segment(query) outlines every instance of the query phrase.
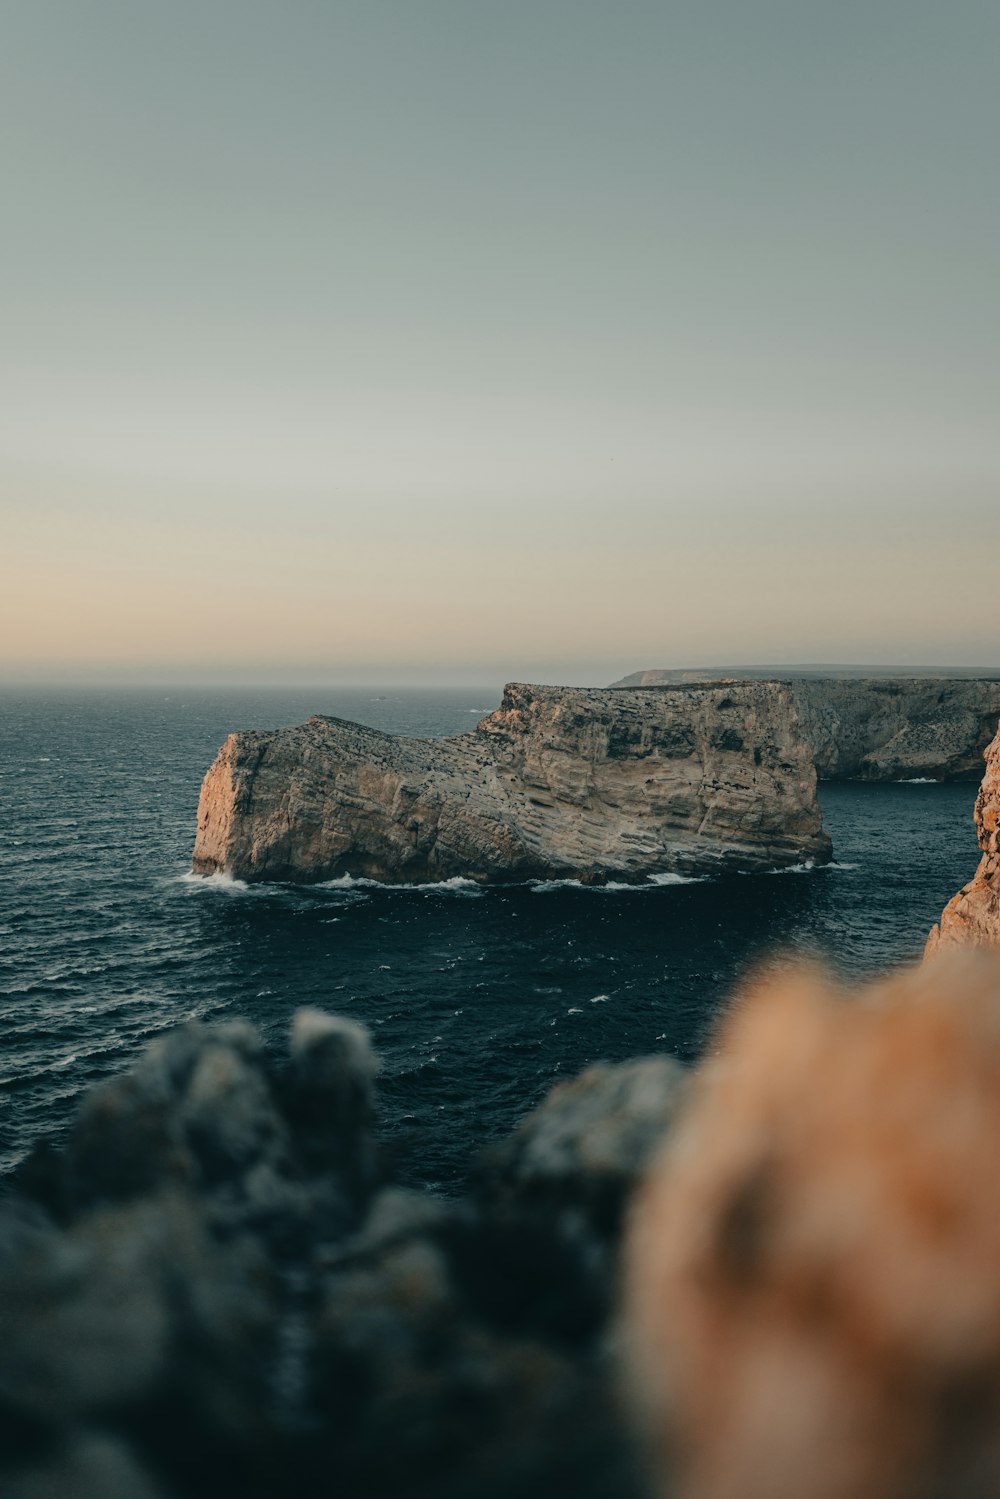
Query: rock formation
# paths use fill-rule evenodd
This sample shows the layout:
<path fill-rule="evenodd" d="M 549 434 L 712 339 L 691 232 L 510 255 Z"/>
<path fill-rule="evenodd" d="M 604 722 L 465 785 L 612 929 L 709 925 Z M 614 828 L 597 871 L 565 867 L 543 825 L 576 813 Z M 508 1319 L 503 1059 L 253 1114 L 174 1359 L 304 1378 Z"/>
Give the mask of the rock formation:
<path fill-rule="evenodd" d="M 428 882 L 464 876 L 481 882 L 557 878 L 640 880 L 657 873 L 760 869 L 830 857 L 815 795 L 815 774 L 786 687 L 773 683 L 739 683 L 628 693 L 510 685 L 500 707 L 466 735 L 441 739 L 403 738 L 330 717 L 314 717 L 300 728 L 231 734 L 202 785 L 193 868 L 202 875 L 222 872 L 248 880 L 321 881 L 346 875 L 402 882 Z"/>
<path fill-rule="evenodd" d="M 634 1397 L 643 1410 L 662 1493 L 677 1499 L 990 1499 L 1000 1488 L 1000 1203 L 995 1186 L 1000 1113 L 1000 966 L 983 953 L 964 952 L 911 971 L 858 995 L 846 995 L 815 974 L 797 973 L 771 983 L 737 1005 L 711 1061 L 703 1065 L 658 1166 L 633 1207 L 628 1249 L 628 1315 Z"/>
<path fill-rule="evenodd" d="M 5 1499 L 265 1499 L 334 1491 L 344 1499 L 537 1499 L 553 1494 L 638 1499 L 630 1442 L 619 1415 L 608 1333 L 624 1204 L 674 1114 L 684 1086 L 681 1068 L 666 1057 L 596 1068 L 558 1091 L 484 1164 L 475 1192 L 462 1202 L 400 1189 L 388 1182 L 373 1137 L 375 1061 L 364 1032 L 349 1022 L 309 1009 L 294 1019 L 287 1064 L 278 1066 L 247 1022 L 188 1025 L 154 1043 L 134 1070 L 89 1094 L 63 1151 L 39 1146 L 0 1203 L 0 1488 Z"/>
<path fill-rule="evenodd" d="M 963 943 L 988 945 L 1000 943 L 1000 730 L 986 751 L 986 770 L 974 808 L 974 821 L 982 857 L 973 879 L 956 894 L 943 911 L 940 923 L 931 930 L 926 947 L 926 954 L 931 955 L 941 948 Z"/>
<path fill-rule="evenodd" d="M 313 1009 L 294 1017 L 286 1062 L 278 1064 L 248 1023 L 190 1024 L 155 1042 L 134 1070 L 90 1092 L 63 1151 L 39 1146 L 0 1199 L 0 1485 L 4 1499 L 265 1499 L 335 1491 L 343 1499 L 638 1499 L 647 1494 L 625 1410 L 640 1410 L 661 1491 L 677 1499 L 992 1499 L 1000 1484 L 1000 1202 L 994 1189 L 1000 1119 L 1000 968 L 985 953 L 965 950 L 853 996 L 808 969 L 761 980 L 734 1008 L 710 1057 L 691 1075 L 666 1056 L 593 1067 L 558 1088 L 482 1161 L 464 1200 L 394 1188 L 373 1137 L 376 1062 L 363 1030 Z M 617 1298 L 627 1224 L 625 1322 Z"/>
<path fill-rule="evenodd" d="M 995 732 L 1000 709 L 1000 680 L 992 678 L 813 676 L 795 674 L 784 678 L 778 667 L 776 677 L 786 680 L 798 712 L 802 732 L 811 746 L 819 778 L 888 781 L 907 779 L 979 780 L 983 750 Z M 614 684 L 614 688 L 668 686 L 699 679 L 696 671 L 651 670 L 633 674 Z M 750 669 L 742 668 L 735 680 L 751 680 Z"/>

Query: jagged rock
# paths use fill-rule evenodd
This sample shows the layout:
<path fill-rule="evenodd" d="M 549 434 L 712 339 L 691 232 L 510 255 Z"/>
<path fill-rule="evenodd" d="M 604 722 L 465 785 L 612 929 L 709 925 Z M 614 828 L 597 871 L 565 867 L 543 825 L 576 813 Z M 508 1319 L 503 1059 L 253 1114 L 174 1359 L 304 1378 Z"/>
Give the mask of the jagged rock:
<path fill-rule="evenodd" d="M 269 1065 L 254 1027 L 243 1021 L 211 1026 L 194 1021 L 152 1043 L 132 1071 L 95 1088 L 85 1097 L 62 1157 L 43 1150 L 23 1168 L 23 1175 L 61 1216 L 73 1216 L 100 1204 L 130 1201 L 169 1191 L 190 1195 L 215 1230 L 315 1238 L 321 1224 L 334 1238 L 353 1224 L 376 1182 L 377 1166 L 373 1133 L 373 1081 L 377 1064 L 365 1032 L 351 1021 L 309 1010 L 297 1013 L 292 1028 L 291 1062 L 282 1076 Z"/>
<path fill-rule="evenodd" d="M 810 676 L 802 672 L 786 676 L 780 667 L 768 672 L 741 668 L 733 673 L 740 680 L 771 678 L 785 680 L 797 709 L 802 733 L 811 746 L 819 778 L 891 781 L 910 779 L 978 780 L 983 750 L 995 732 L 1000 709 L 1000 680 L 988 677 L 907 676 Z M 726 669 L 706 673 L 666 670 L 639 671 L 614 684 L 615 688 L 671 686 L 684 682 L 728 676 Z"/>
<path fill-rule="evenodd" d="M 88 1433 L 82 1436 L 69 1436 L 56 1444 L 44 1456 L 24 1462 L 4 1474 L 4 1499 L 178 1499 L 173 1491 L 168 1490 L 145 1470 L 124 1442 L 107 1436 Z"/>
<path fill-rule="evenodd" d="M 19 1174 L 20 1195 L 0 1199 L 0 1489 L 26 1499 L 86 1499 L 134 1493 L 138 1499 L 264 1499 L 287 1492 L 322 1493 L 332 1480 L 343 1499 L 544 1499 L 562 1491 L 586 1499 L 637 1496 L 632 1450 L 616 1407 L 609 1327 L 613 1227 L 595 1209 L 612 1177 L 618 1193 L 669 1114 L 672 1064 L 602 1069 L 539 1115 L 511 1154 L 510 1189 L 537 1217 L 504 1215 L 500 1188 L 461 1203 L 378 1185 L 372 1134 L 375 1062 L 366 1034 L 349 1021 L 307 1009 L 294 1018 L 287 1063 L 277 1066 L 246 1023 L 190 1024 L 155 1042 L 131 1073 L 101 1086 L 85 1100 L 64 1152 L 36 1156 Z M 599 1295 L 579 1269 L 606 1268 Z M 603 1178 L 593 1195 L 583 1179 L 591 1165 Z M 576 1203 L 575 1238 L 565 1233 Z M 553 1194 L 546 1224 L 546 1182 Z"/>
<path fill-rule="evenodd" d="M 927 956 L 955 944 L 969 943 L 985 945 L 1000 944 L 1000 731 L 986 750 L 986 769 L 975 804 L 974 821 L 982 857 L 974 877 L 945 907 L 939 924 L 933 928 L 928 938 L 925 951 Z"/>
<path fill-rule="evenodd" d="M 467 735 L 436 740 L 396 737 L 341 720 L 316 716 L 300 728 L 230 735 L 202 786 L 193 867 L 199 874 L 225 873 L 249 880 L 321 881 L 346 875 L 409 883 L 466 877 L 482 882 L 558 877 L 637 880 L 660 873 L 766 868 L 830 856 L 815 796 L 815 775 L 784 685 L 747 683 L 629 694 L 510 685 L 500 707 Z"/>
<path fill-rule="evenodd" d="M 291 1061 L 285 1081 L 284 1110 L 295 1131 L 299 1153 L 312 1169 L 332 1172 L 349 1185 L 356 1200 L 363 1200 L 376 1179 L 376 1156 L 372 1131 L 375 1116 L 374 1081 L 379 1065 L 369 1041 L 368 1033 L 354 1022 L 311 1008 L 302 1008 L 294 1016 L 291 1035 Z"/>
<path fill-rule="evenodd" d="M 615 1065 L 599 1064 L 555 1087 L 509 1138 L 485 1153 L 476 1185 L 481 1214 L 475 1225 L 479 1239 L 465 1261 L 491 1317 L 505 1325 L 544 1328 L 551 1337 L 579 1345 L 596 1336 L 611 1314 L 617 1287 L 617 1256 L 625 1205 L 659 1148 L 679 1108 L 687 1084 L 684 1069 L 670 1057 L 657 1056 Z"/>
<path fill-rule="evenodd" d="M 632 1391 L 645 1413 L 653 1454 L 670 1472 L 659 1488 L 674 1499 L 951 1499 L 987 1499 L 1000 1489 L 1000 1200 L 996 1191 L 997 1142 L 1000 1138 L 1000 964 L 983 952 L 965 951 L 909 972 L 857 995 L 846 995 L 809 971 L 774 980 L 736 1007 L 715 1053 L 693 1082 L 690 1102 L 632 1212 L 627 1258 Z"/>
<path fill-rule="evenodd" d="M 62 1231 L 15 1199 L 0 1206 L 0 1430 L 16 1430 L 22 1450 L 3 1442 L 10 1475 L 0 1455 L 0 1487 L 4 1492 L 47 1493 L 75 1499 L 75 1492 L 99 1494 L 102 1480 L 111 1494 L 132 1470 L 133 1456 L 143 1472 L 168 1472 L 186 1481 L 224 1452 L 236 1472 L 246 1467 L 268 1408 L 266 1358 L 275 1312 L 269 1269 L 258 1247 L 249 1242 L 221 1245 L 207 1230 L 194 1202 L 173 1193 L 87 1213 Z M 129 1430 L 131 1451 L 90 1445 L 103 1429 Z M 159 1483 L 135 1477 L 135 1493 L 159 1492 Z"/>
<path fill-rule="evenodd" d="M 576 1077 L 556 1085 L 537 1108 L 524 1119 L 512 1136 L 490 1151 L 485 1172 L 491 1194 L 513 1204 L 530 1205 L 540 1202 L 551 1208 L 561 1204 L 586 1212 L 597 1232 L 615 1228 L 622 1203 L 661 1144 L 683 1098 L 688 1075 L 679 1063 L 666 1056 L 654 1056 L 617 1064 L 595 1064 Z"/>
<path fill-rule="evenodd" d="M 510 1275 L 509 1259 L 501 1252 L 484 1262 L 485 1234 L 472 1233 L 468 1207 L 419 1202 L 414 1194 L 390 1192 L 375 1201 L 371 1222 L 334 1257 L 324 1280 L 313 1332 L 316 1402 L 331 1423 L 340 1477 L 349 1492 L 440 1499 L 505 1499 L 513 1493 L 545 1499 L 552 1494 L 636 1496 L 634 1462 L 610 1391 L 616 1378 L 606 1349 L 593 1342 L 587 1349 L 558 1345 L 541 1326 L 499 1317 L 484 1282 Z M 549 1276 L 552 1264 L 543 1258 L 534 1265 L 537 1279 Z"/>
<path fill-rule="evenodd" d="M 679 1063 L 663 1055 L 614 1065 L 597 1063 L 575 1078 L 557 1085 L 508 1139 L 486 1152 L 479 1176 L 479 1193 L 493 1219 L 540 1217 L 547 1231 L 585 1244 L 592 1254 L 617 1239 L 625 1202 L 661 1144 L 683 1098 L 688 1076 Z"/>

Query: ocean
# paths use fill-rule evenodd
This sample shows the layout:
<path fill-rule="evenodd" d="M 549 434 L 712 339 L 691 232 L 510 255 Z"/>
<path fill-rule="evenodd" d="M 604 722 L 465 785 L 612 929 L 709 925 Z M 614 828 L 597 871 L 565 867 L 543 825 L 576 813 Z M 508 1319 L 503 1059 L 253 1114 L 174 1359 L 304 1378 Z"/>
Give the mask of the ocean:
<path fill-rule="evenodd" d="M 976 865 L 972 784 L 822 784 L 819 796 L 835 850 L 830 867 L 625 889 L 580 888 L 564 882 L 483 890 L 457 882 L 408 890 L 347 882 L 317 887 L 250 886 L 224 879 L 197 880 L 188 873 L 200 781 L 228 731 L 296 724 L 314 712 L 333 713 L 397 733 L 432 735 L 465 732 L 500 701 L 496 684 L 476 689 L 123 689 L 0 692 L 0 1171 L 9 1172 L 37 1139 L 63 1134 L 85 1088 L 129 1066 L 153 1036 L 187 1020 L 248 1016 L 280 1054 L 294 1008 L 307 1003 L 348 1015 L 369 1027 L 383 1063 L 379 1089 L 382 1138 L 402 1180 L 444 1192 L 459 1190 L 479 1149 L 505 1133 L 557 1081 L 596 1061 L 660 1052 L 693 1062 L 710 1042 L 714 1021 L 748 966 L 776 950 L 818 952 L 846 975 L 871 975 L 918 956 L 929 926 Z"/>

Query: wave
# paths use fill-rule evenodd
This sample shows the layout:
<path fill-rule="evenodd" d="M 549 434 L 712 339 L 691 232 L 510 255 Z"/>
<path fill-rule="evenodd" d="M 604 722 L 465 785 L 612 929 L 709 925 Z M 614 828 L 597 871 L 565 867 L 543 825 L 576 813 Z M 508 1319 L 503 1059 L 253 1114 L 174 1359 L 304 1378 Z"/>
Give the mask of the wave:
<path fill-rule="evenodd" d="M 932 784 L 942 784 L 937 778 L 923 777 L 915 777 L 911 778 L 900 778 L 894 784 L 917 784 L 921 785 Z"/>
<path fill-rule="evenodd" d="M 270 886 L 259 884 L 252 884 L 224 872 L 217 872 L 210 875 L 201 875 L 190 870 L 176 877 L 176 882 L 197 889 L 230 896 L 266 893 Z"/>
<path fill-rule="evenodd" d="M 815 860 L 807 860 L 797 864 L 770 869 L 763 872 L 769 875 L 780 875 L 803 874 L 828 871 L 839 872 L 851 871 L 860 867 L 853 863 L 833 861 L 818 865 Z"/>
<path fill-rule="evenodd" d="M 396 883 L 348 875 L 306 885 L 291 885 L 279 882 L 249 882 L 224 872 L 202 875 L 189 871 L 176 877 L 175 882 L 228 895 L 242 896 L 287 895 L 307 896 L 312 892 L 330 890 L 347 892 L 373 890 L 435 892 L 469 895 L 480 895 L 483 888 L 474 880 L 458 876 L 442 881 L 418 883 Z"/>
<path fill-rule="evenodd" d="M 549 893 L 554 891 L 568 889 L 599 893 L 649 893 L 658 888 L 701 883 L 711 878 L 710 876 L 687 876 L 671 872 L 664 872 L 647 876 L 641 881 L 632 882 L 611 880 L 598 884 L 588 884 L 574 878 L 567 878 L 544 880 L 529 880 L 526 885 L 535 893 Z"/>
<path fill-rule="evenodd" d="M 426 893 L 431 892 L 477 896 L 484 894 L 482 884 L 467 877 L 455 876 L 445 880 L 422 882 L 385 882 L 366 877 L 344 875 L 312 886 L 311 889 L 360 890 L 367 889 Z"/>
<path fill-rule="evenodd" d="M 307 885 L 293 885 L 263 882 L 248 882 L 226 873 L 203 875 L 189 871 L 176 877 L 177 882 L 231 896 L 295 895 L 301 898 L 320 891 L 342 892 L 363 900 L 369 891 L 404 892 L 424 894 L 443 894 L 468 898 L 482 897 L 489 890 L 527 889 L 536 895 L 568 890 L 600 894 L 647 893 L 659 889 L 700 884 L 712 881 L 717 875 L 688 875 L 672 871 L 654 873 L 636 881 L 608 880 L 602 883 L 586 883 L 578 878 L 533 879 L 490 886 L 464 876 L 455 876 L 437 881 L 415 882 L 392 882 L 348 874 Z M 740 871 L 745 875 L 760 873 L 771 875 L 807 874 L 820 870 L 848 871 L 858 868 L 855 864 L 833 861 L 823 865 L 807 859 L 797 864 L 760 871 Z"/>

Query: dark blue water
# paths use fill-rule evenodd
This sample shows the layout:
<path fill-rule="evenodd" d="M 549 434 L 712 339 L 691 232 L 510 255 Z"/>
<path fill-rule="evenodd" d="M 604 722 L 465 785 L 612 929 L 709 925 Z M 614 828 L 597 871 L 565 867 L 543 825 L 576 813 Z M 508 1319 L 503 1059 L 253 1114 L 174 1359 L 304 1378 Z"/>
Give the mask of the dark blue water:
<path fill-rule="evenodd" d="M 382 1126 L 405 1178 L 447 1188 L 459 1182 L 477 1146 L 505 1132 L 556 1080 L 594 1061 L 662 1050 L 686 1060 L 697 1056 L 719 1007 L 748 962 L 775 946 L 819 949 L 850 973 L 869 973 L 917 955 L 943 904 L 976 867 L 972 785 L 827 785 L 820 794 L 837 861 L 833 868 L 625 891 L 519 887 L 494 890 L 248 887 L 187 877 L 200 779 L 230 729 L 299 723 L 312 712 L 330 712 L 403 733 L 465 732 L 500 699 L 497 686 L 446 692 L 179 690 L 0 694 L 0 1168 L 9 1169 L 36 1138 L 64 1130 L 83 1088 L 129 1064 L 153 1035 L 190 1017 L 250 1016 L 277 1050 L 283 1047 L 288 1019 L 297 1004 L 318 1004 L 350 1015 L 371 1027 L 382 1058 Z"/>

